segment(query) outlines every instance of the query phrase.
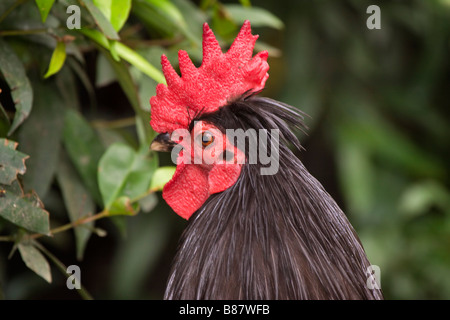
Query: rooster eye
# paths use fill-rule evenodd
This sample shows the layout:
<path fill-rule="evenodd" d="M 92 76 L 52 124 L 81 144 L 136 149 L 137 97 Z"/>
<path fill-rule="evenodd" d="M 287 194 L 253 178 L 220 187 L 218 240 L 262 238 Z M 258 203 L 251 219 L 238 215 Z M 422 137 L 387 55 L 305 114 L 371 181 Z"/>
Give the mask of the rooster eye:
<path fill-rule="evenodd" d="M 206 131 L 202 133 L 201 140 L 202 146 L 205 147 L 209 145 L 214 142 L 214 137 L 210 132 Z"/>

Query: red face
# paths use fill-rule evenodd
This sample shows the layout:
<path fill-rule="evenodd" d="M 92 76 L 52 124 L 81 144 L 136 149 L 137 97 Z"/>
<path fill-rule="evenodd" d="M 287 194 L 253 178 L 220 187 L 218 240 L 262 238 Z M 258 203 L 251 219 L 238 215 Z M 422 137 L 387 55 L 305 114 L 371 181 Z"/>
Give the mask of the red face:
<path fill-rule="evenodd" d="M 222 192 L 234 184 L 240 175 L 242 165 L 245 161 L 245 156 L 243 152 L 235 147 L 219 129 L 213 125 L 202 121 L 197 121 L 194 126 L 191 132 L 183 129 L 174 131 L 171 136 L 171 140 L 177 143 L 172 152 L 176 153 L 177 168 L 173 177 L 165 186 L 163 190 L 163 197 L 175 212 L 185 219 L 189 219 L 194 212 L 201 207 L 211 194 Z"/>
<path fill-rule="evenodd" d="M 153 150 L 166 151 L 172 147 L 174 142 L 179 144 L 173 149 L 177 151 L 177 168 L 172 180 L 167 183 L 163 190 L 163 197 L 176 213 L 187 219 L 207 200 L 210 195 L 225 190 L 235 183 L 239 176 L 245 157 L 243 153 L 233 146 L 222 132 L 212 125 L 204 122 L 197 123 L 187 139 L 187 129 L 191 116 L 214 112 L 240 96 L 258 92 L 264 88 L 268 75 L 268 51 L 262 51 L 253 56 L 254 45 L 258 36 L 252 35 L 250 22 L 246 20 L 229 50 L 224 54 L 210 27 L 205 23 L 203 27 L 203 56 L 201 66 L 196 68 L 185 51 L 179 50 L 179 64 L 181 76 L 174 70 L 166 56 L 161 57 L 162 68 L 167 84 L 158 84 L 155 95 L 150 99 L 151 109 L 151 127 L 157 132 L 162 133 L 152 144 Z M 175 133 L 170 141 L 165 133 Z M 182 132 L 177 132 L 181 128 Z"/>

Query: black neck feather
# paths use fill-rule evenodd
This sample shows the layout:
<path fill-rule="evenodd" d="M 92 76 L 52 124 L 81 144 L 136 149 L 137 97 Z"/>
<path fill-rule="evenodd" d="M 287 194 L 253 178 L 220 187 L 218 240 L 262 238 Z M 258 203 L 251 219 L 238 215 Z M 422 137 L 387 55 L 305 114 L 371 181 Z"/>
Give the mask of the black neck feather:
<path fill-rule="evenodd" d="M 260 175 L 262 163 L 244 165 L 240 176 L 234 185 L 221 193 L 212 195 L 190 219 L 181 239 L 178 251 L 174 260 L 165 295 L 165 299 L 382 299 L 380 290 L 368 290 L 366 270 L 370 264 L 354 230 L 344 214 L 318 181 L 309 174 L 301 162 L 287 146 L 301 149 L 300 143 L 291 129 L 304 129 L 302 114 L 294 108 L 273 100 L 254 96 L 233 102 L 214 113 L 203 115 L 196 120 L 208 121 L 223 129 L 280 129 L 279 171 L 274 175 Z"/>

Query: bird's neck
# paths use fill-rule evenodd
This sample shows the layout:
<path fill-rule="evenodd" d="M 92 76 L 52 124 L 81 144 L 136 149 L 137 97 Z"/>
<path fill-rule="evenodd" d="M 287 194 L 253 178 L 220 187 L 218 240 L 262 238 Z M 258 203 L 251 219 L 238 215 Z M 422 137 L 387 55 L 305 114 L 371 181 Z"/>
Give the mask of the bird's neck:
<path fill-rule="evenodd" d="M 343 213 L 317 180 L 312 177 L 297 158 L 290 151 L 284 150 L 280 162 L 280 168 L 276 175 L 260 175 L 258 166 L 245 165 L 237 182 L 224 192 L 211 196 L 192 217 L 182 237 L 179 249 L 174 261 L 165 297 L 171 299 L 338 299 L 378 298 L 379 292 L 367 291 L 365 272 L 369 264 L 362 247 L 352 227 Z"/>

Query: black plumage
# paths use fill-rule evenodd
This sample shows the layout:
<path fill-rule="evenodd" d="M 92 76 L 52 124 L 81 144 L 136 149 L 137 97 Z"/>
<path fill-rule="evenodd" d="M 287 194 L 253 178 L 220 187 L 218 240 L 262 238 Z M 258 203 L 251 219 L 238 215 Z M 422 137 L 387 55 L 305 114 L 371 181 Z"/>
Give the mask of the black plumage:
<path fill-rule="evenodd" d="M 370 264 L 356 233 L 346 217 L 336 203 L 317 180 L 310 174 L 288 146 L 301 150 L 301 146 L 293 131 L 304 130 L 303 114 L 296 109 L 280 102 L 256 96 L 242 97 L 210 114 L 203 114 L 195 119 L 212 123 L 225 133 L 225 129 L 280 129 L 279 170 L 276 175 L 261 175 L 261 163 L 245 164 L 236 183 L 225 191 L 210 196 L 203 206 L 192 215 L 181 238 L 178 250 L 173 262 L 164 299 L 383 299 L 381 291 L 368 289 L 366 269 Z"/>

